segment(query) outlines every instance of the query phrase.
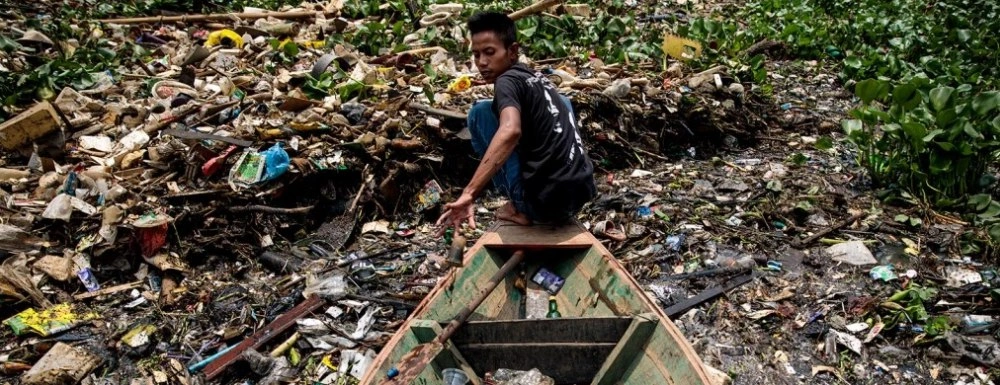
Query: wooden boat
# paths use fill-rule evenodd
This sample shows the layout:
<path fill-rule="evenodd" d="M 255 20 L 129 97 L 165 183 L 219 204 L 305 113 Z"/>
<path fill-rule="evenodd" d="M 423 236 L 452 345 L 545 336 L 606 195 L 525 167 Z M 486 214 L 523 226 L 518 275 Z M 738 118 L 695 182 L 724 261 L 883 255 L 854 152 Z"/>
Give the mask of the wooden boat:
<path fill-rule="evenodd" d="M 524 250 L 524 260 L 513 273 L 507 274 L 443 346 L 412 384 L 442 384 L 442 369 L 461 368 L 470 378 L 470 384 L 481 385 L 485 374 L 501 368 L 520 370 L 538 369 L 560 384 L 628 385 L 681 384 L 710 384 L 709 376 L 700 359 L 676 327 L 602 244 L 578 224 L 561 227 L 519 226 L 502 222 L 491 227 L 464 254 L 463 266 L 451 270 L 425 298 L 377 356 L 359 383 L 363 385 L 382 384 L 391 371 L 403 370 L 403 357 L 419 345 L 431 342 L 453 318 L 472 302 L 482 288 L 516 250 Z M 566 282 L 555 295 L 561 318 L 544 318 L 550 294 L 530 280 L 542 267 L 564 278 Z M 540 309 L 542 318 L 535 318 Z"/>

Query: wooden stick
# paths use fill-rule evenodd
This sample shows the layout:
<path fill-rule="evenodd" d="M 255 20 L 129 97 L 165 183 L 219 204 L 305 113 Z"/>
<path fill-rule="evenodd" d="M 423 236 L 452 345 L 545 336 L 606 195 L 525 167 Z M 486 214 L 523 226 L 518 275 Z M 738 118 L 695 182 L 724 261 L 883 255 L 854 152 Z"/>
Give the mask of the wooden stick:
<path fill-rule="evenodd" d="M 551 7 L 555 5 L 563 2 L 563 0 L 543 0 L 523 8 L 508 15 L 512 20 L 516 21 L 519 19 L 535 14 Z"/>
<path fill-rule="evenodd" d="M 424 369 L 443 348 L 445 343 L 469 317 L 475 310 L 495 289 L 506 276 L 523 261 L 525 254 L 523 250 L 517 250 L 491 278 L 472 301 L 454 318 L 449 323 L 432 342 L 419 345 L 401 358 L 398 365 L 400 374 L 394 378 L 385 380 L 380 384 L 410 384 Z"/>
<path fill-rule="evenodd" d="M 291 348 L 298 340 L 300 336 L 299 332 L 295 332 L 291 337 L 270 352 L 269 356 L 273 358 L 279 357 Z"/>
<path fill-rule="evenodd" d="M 438 46 L 433 47 L 428 47 L 418 48 L 402 51 L 396 54 L 398 58 L 398 56 L 406 54 L 413 55 L 419 55 L 441 51 L 447 51 L 443 48 Z"/>
<path fill-rule="evenodd" d="M 259 205 L 249 205 L 247 206 L 238 206 L 230 207 L 228 211 L 235 212 L 260 212 L 272 214 L 308 214 L 315 206 L 310 206 L 291 208 L 282 208 Z"/>
<path fill-rule="evenodd" d="M 141 281 L 137 281 L 135 282 L 113 286 L 102 289 L 96 291 L 78 294 L 72 297 L 76 300 L 81 300 L 99 296 L 109 294 L 111 294 L 131 289 L 136 288 L 142 285 L 144 283 Z"/>
<path fill-rule="evenodd" d="M 450 118 L 460 119 L 464 120 L 467 119 L 467 115 L 459 112 L 448 110 L 435 108 L 415 102 L 411 102 L 408 106 L 411 108 L 431 114 L 438 115 Z"/>
<path fill-rule="evenodd" d="M 232 13 L 200 15 L 164 16 L 129 18 L 107 19 L 99 19 L 98 22 L 105 23 L 128 24 L 179 22 L 229 21 L 235 18 L 246 20 L 251 20 L 267 18 L 271 17 L 281 19 L 299 19 L 313 17 L 322 14 L 329 16 L 333 16 L 337 14 L 336 12 L 297 11 L 285 12 L 275 12 L 270 11 L 266 12 Z"/>
<path fill-rule="evenodd" d="M 366 164 L 362 171 L 362 175 L 364 178 L 363 182 L 355 196 L 348 211 L 349 214 L 354 214 L 358 203 L 364 191 L 366 191 L 368 184 L 374 179 L 374 174 L 365 176 L 370 165 Z"/>
<path fill-rule="evenodd" d="M 847 226 L 861 218 L 866 214 L 860 213 L 852 216 L 846 219 L 820 231 L 800 241 L 796 241 L 792 242 L 793 246 L 798 247 L 803 247 L 808 245 L 814 241 L 834 231 Z"/>

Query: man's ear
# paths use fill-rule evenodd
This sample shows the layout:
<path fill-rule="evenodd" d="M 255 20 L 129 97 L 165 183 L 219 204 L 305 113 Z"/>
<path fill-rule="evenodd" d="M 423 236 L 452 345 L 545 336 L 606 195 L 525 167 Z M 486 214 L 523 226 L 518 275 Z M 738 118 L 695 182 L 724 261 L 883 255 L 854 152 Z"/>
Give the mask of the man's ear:
<path fill-rule="evenodd" d="M 519 43 L 515 42 L 514 42 L 507 48 L 508 56 L 512 63 L 517 62 L 517 61 L 519 57 Z"/>

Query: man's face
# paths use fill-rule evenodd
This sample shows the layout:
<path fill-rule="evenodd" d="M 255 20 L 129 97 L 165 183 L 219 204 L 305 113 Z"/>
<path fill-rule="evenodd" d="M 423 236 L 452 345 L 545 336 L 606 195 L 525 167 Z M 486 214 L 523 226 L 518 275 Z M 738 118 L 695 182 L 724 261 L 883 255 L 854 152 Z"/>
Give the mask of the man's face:
<path fill-rule="evenodd" d="M 518 44 L 514 43 L 509 47 L 505 47 L 501 39 L 492 30 L 475 34 L 472 37 L 472 50 L 476 66 L 480 72 L 485 81 L 492 83 L 501 74 L 515 64 L 518 56 Z"/>

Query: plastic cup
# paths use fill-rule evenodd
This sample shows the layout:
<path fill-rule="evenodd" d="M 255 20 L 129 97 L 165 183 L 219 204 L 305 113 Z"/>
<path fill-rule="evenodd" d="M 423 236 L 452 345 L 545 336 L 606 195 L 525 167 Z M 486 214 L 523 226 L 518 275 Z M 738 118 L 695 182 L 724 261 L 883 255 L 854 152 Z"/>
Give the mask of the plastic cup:
<path fill-rule="evenodd" d="M 467 383 L 469 379 L 466 373 L 460 369 L 452 368 L 448 368 L 441 371 L 442 375 L 445 385 L 463 385 Z"/>

